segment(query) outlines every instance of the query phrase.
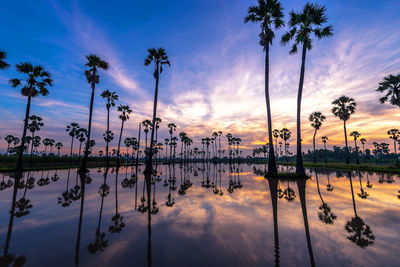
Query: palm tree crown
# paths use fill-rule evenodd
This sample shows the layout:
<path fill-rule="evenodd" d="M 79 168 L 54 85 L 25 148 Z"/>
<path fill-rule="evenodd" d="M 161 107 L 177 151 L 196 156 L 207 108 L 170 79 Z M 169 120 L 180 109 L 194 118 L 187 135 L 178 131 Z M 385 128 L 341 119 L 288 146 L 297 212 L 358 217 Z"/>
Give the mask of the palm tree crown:
<path fill-rule="evenodd" d="M 309 117 L 309 121 L 311 122 L 311 126 L 318 130 L 322 125 L 323 121 L 327 118 L 320 112 L 313 112 Z"/>
<path fill-rule="evenodd" d="M 98 68 L 105 70 L 109 69 L 108 68 L 108 63 L 100 58 L 96 55 L 95 54 L 91 54 L 87 56 L 86 55 L 87 63 L 84 65 L 89 68 L 84 72 L 87 79 L 88 83 L 93 84 L 98 84 L 99 82 L 99 76 L 97 73 Z"/>
<path fill-rule="evenodd" d="M 319 40 L 326 37 L 332 36 L 333 29 L 331 25 L 327 26 L 322 25 L 327 22 L 326 9 L 324 6 L 316 4 L 308 3 L 303 7 L 303 10 L 301 12 L 297 13 L 293 11 L 290 12 L 290 17 L 289 24 L 290 30 L 282 36 L 281 44 L 286 45 L 291 39 L 295 40 L 290 51 L 290 54 L 294 54 L 297 53 L 297 46 L 302 43 L 308 51 L 312 48 L 312 41 L 311 36 L 312 32 Z"/>
<path fill-rule="evenodd" d="M 106 107 L 109 108 L 112 106 L 115 106 L 115 103 L 118 99 L 119 98 L 116 92 L 112 92 L 108 90 L 104 90 L 101 94 L 101 97 L 107 100 L 107 102 Z"/>
<path fill-rule="evenodd" d="M 133 113 L 132 112 L 132 111 L 129 107 L 128 105 L 122 105 L 118 106 L 118 111 L 122 113 L 119 116 L 120 119 L 124 121 L 128 120 L 129 118 L 129 114 Z"/>
<path fill-rule="evenodd" d="M 245 23 L 250 22 L 256 23 L 260 23 L 261 33 L 259 34 L 260 38 L 260 45 L 264 47 L 267 43 L 272 44 L 275 34 L 272 28 L 278 29 L 284 25 L 283 18 L 284 16 L 282 10 L 281 3 L 277 0 L 258 0 L 258 6 L 250 6 L 248 10 L 248 15 L 244 18 Z"/>
<path fill-rule="evenodd" d="M 148 49 L 149 54 L 145 60 L 145 61 L 144 65 L 147 66 L 151 64 L 152 63 L 154 63 L 156 67 L 154 72 L 153 75 L 155 79 L 159 75 L 157 74 L 162 73 L 163 69 L 163 65 L 167 65 L 170 66 L 170 62 L 166 53 L 164 49 L 162 48 L 157 48 L 159 49 L 153 48 Z M 158 73 L 158 66 L 159 68 L 159 73 Z"/>
<path fill-rule="evenodd" d="M 354 99 L 346 96 L 342 96 L 332 102 L 334 106 L 331 111 L 335 116 L 340 118 L 341 120 L 345 121 L 349 120 L 351 115 L 355 112 L 356 108 L 356 103 Z"/>
<path fill-rule="evenodd" d="M 47 87 L 52 85 L 53 81 L 52 81 L 50 73 L 44 70 L 42 66 L 38 65 L 34 66 L 30 63 L 24 62 L 26 63 L 20 63 L 16 65 L 16 68 L 19 73 L 25 74 L 28 76 L 24 79 L 20 79 L 14 78 L 9 81 L 12 87 L 17 87 L 21 86 L 23 82 L 25 82 L 22 88 L 21 87 L 21 92 L 23 96 L 27 96 L 34 97 L 40 94 L 40 95 L 47 96 L 49 92 Z"/>
<path fill-rule="evenodd" d="M 4 69 L 9 67 L 10 65 L 3 60 L 5 60 L 7 56 L 6 52 L 5 52 L 1 50 L 0 51 L 0 69 Z"/>
<path fill-rule="evenodd" d="M 379 100 L 382 104 L 388 101 L 393 105 L 398 106 L 400 107 L 400 74 L 396 74 L 398 75 L 389 75 L 385 77 L 384 77 L 383 81 L 380 82 L 377 91 L 386 94 L 385 96 L 380 98 Z"/>

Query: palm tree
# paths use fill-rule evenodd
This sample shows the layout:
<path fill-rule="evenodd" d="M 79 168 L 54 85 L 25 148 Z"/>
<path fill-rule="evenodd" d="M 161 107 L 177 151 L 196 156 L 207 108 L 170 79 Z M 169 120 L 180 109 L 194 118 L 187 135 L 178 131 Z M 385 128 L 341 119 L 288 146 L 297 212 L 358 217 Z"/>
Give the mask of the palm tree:
<path fill-rule="evenodd" d="M 283 18 L 283 14 L 281 4 L 278 0 L 258 0 L 258 6 L 250 6 L 248 10 L 248 14 L 245 18 L 245 23 L 249 22 L 260 23 L 261 34 L 259 34 L 260 40 L 260 44 L 263 48 L 265 52 L 265 95 L 267 112 L 268 132 L 269 143 L 271 144 L 269 147 L 268 170 L 268 174 L 276 174 L 277 172 L 276 162 L 273 145 L 273 141 L 271 112 L 269 94 L 269 48 L 275 36 L 273 29 L 277 30 L 284 25 Z"/>
<path fill-rule="evenodd" d="M 42 118 L 38 116 L 33 115 L 29 117 L 29 121 L 30 121 L 27 126 L 29 130 L 32 134 L 32 141 L 33 141 L 35 136 L 35 132 L 40 130 L 44 125 L 43 120 Z M 31 161 L 32 163 L 33 148 L 34 142 L 32 142 L 31 147 L 30 163 Z"/>
<path fill-rule="evenodd" d="M 5 60 L 7 56 L 6 52 L 5 52 L 1 50 L 0 51 L 0 69 L 4 69 L 9 67 L 10 65 L 3 60 Z"/>
<path fill-rule="evenodd" d="M 173 138 L 172 136 L 174 131 L 176 131 L 176 125 L 173 123 L 169 123 L 168 126 L 170 137 L 170 160 L 171 162 L 172 150 L 172 138 Z"/>
<path fill-rule="evenodd" d="M 326 153 L 327 149 L 326 151 L 326 145 L 328 138 L 327 136 L 322 136 L 321 139 L 324 144 L 325 158 L 325 163 L 327 163 L 327 158 Z"/>
<path fill-rule="evenodd" d="M 115 106 L 115 103 L 118 99 L 118 94 L 117 96 L 116 92 L 110 92 L 109 90 L 105 90 L 101 93 L 101 97 L 105 99 L 106 99 L 107 119 L 107 127 L 105 135 L 106 147 L 106 163 L 108 167 L 109 165 L 109 142 L 113 139 L 108 137 L 112 136 L 111 135 L 109 127 L 109 120 L 110 108 Z"/>
<path fill-rule="evenodd" d="M 73 145 L 74 139 L 77 134 L 80 127 L 78 123 L 73 122 L 69 125 L 67 125 L 66 130 L 71 138 L 70 152 L 69 161 L 69 166 L 71 166 L 72 155 Z"/>
<path fill-rule="evenodd" d="M 349 164 L 350 160 L 349 159 L 349 151 L 348 147 L 347 136 L 346 121 L 350 119 L 351 114 L 355 113 L 356 107 L 356 103 L 353 98 L 351 98 L 346 96 L 342 96 L 331 102 L 334 106 L 331 111 L 337 117 L 344 122 L 344 132 L 345 138 L 346 154 L 346 164 Z"/>
<path fill-rule="evenodd" d="M 316 147 L 316 143 L 315 141 L 317 130 L 319 130 L 322 125 L 323 121 L 327 118 L 320 112 L 313 112 L 309 117 L 309 121 L 311 122 L 311 126 L 314 127 L 313 144 L 314 158 L 313 160 L 315 164 L 316 162 L 316 151 L 315 153 Z"/>
<path fill-rule="evenodd" d="M 13 141 L 14 142 L 15 137 L 12 135 L 7 135 L 4 139 L 6 140 L 7 144 L 7 153 L 11 153 L 9 151 L 10 145 Z"/>
<path fill-rule="evenodd" d="M 55 140 L 54 139 L 50 139 L 49 142 L 50 150 L 50 154 L 52 154 L 52 147 L 54 146 L 55 142 Z"/>
<path fill-rule="evenodd" d="M 161 122 L 162 124 L 162 119 L 157 117 L 155 119 L 155 127 L 156 125 L 155 130 L 155 137 L 156 135 L 155 140 L 156 144 L 157 143 L 158 137 L 158 130 L 160 126 Z"/>
<path fill-rule="evenodd" d="M 25 140 L 30 112 L 31 101 L 33 97 L 40 95 L 45 96 L 49 94 L 48 87 L 52 86 L 53 81 L 52 81 L 50 73 L 44 70 L 42 66 L 38 65 L 34 66 L 30 63 L 24 62 L 26 63 L 20 63 L 16 65 L 17 72 L 21 73 L 26 75 L 26 78 L 22 79 L 14 78 L 9 81 L 12 87 L 17 87 L 22 86 L 21 93 L 23 96 L 27 96 L 28 98 L 25 117 L 24 124 L 23 134 L 21 140 L 21 148 L 23 148 Z M 17 171 L 23 171 L 23 164 L 22 159 L 23 153 L 23 149 L 20 149 L 18 153 L 18 158 L 16 167 Z"/>
<path fill-rule="evenodd" d="M 153 108 L 153 114 L 152 125 L 154 126 L 155 124 L 157 113 L 158 90 L 159 78 L 160 73 L 162 73 L 164 64 L 170 66 L 170 62 L 166 53 L 163 48 L 154 49 L 156 48 L 148 49 L 148 55 L 143 65 L 147 66 L 154 62 L 155 68 L 153 75 L 156 81 L 155 86 L 155 90 Z M 150 174 L 152 167 L 153 144 L 154 138 L 154 131 L 156 127 L 152 127 L 150 143 L 149 155 L 146 160 L 146 172 Z"/>
<path fill-rule="evenodd" d="M 47 147 L 50 145 L 51 139 L 47 138 L 46 137 L 43 141 L 43 143 L 45 147 L 44 155 L 45 154 L 46 156 Z"/>
<path fill-rule="evenodd" d="M 397 151 L 396 144 L 398 141 L 400 137 L 400 133 L 398 129 L 392 129 L 387 132 L 387 135 L 388 133 L 390 139 L 393 139 L 394 145 L 394 152 L 396 159 L 396 164 L 399 164 L 399 160 L 397 155 Z"/>
<path fill-rule="evenodd" d="M 87 56 L 86 55 L 87 63 L 84 65 L 89 68 L 84 72 L 88 82 L 91 86 L 92 91 L 91 94 L 89 113 L 88 130 L 87 138 L 88 142 L 86 142 L 84 157 L 80 170 L 82 172 L 86 172 L 87 160 L 89 155 L 91 135 L 91 129 L 92 119 L 93 107 L 95 87 L 99 82 L 99 78 L 98 69 L 108 70 L 108 63 L 97 56 L 93 54 L 91 54 Z"/>
<path fill-rule="evenodd" d="M 81 152 L 82 144 L 89 139 L 87 139 L 87 134 L 88 134 L 87 130 L 83 128 L 79 128 L 76 133 L 76 138 L 78 139 L 80 144 L 79 149 L 79 157 L 81 156 Z"/>
<path fill-rule="evenodd" d="M 288 160 L 287 157 L 287 141 L 290 139 L 291 135 L 291 131 L 289 129 L 285 128 L 284 128 L 280 130 L 280 136 L 284 141 L 285 154 L 286 160 Z"/>
<path fill-rule="evenodd" d="M 58 158 L 60 155 L 60 150 L 63 146 L 63 144 L 61 142 L 57 142 L 55 145 L 56 149 L 57 147 L 58 153 Z"/>
<path fill-rule="evenodd" d="M 293 54 L 297 53 L 297 46 L 302 44 L 302 57 L 297 102 L 297 144 L 296 167 L 296 172 L 298 175 L 305 176 L 305 173 L 303 163 L 301 147 L 301 105 L 303 86 L 305 71 L 306 51 L 312 49 L 312 42 L 311 35 L 314 34 L 319 39 L 332 36 L 332 26 L 323 26 L 323 24 L 327 22 L 326 9 L 324 6 L 315 4 L 307 3 L 301 12 L 297 13 L 293 11 L 290 12 L 290 19 L 289 24 L 290 30 L 282 36 L 281 44 L 286 45 L 290 40 L 295 39 L 289 54 Z"/>
<path fill-rule="evenodd" d="M 129 114 L 133 113 L 132 112 L 128 105 L 121 105 L 119 106 L 118 107 L 118 112 L 122 112 L 121 113 L 119 116 L 122 122 L 121 123 L 120 135 L 119 137 L 117 155 L 117 166 L 121 165 L 120 164 L 120 146 L 122 137 L 123 129 L 125 121 L 129 119 Z"/>
<path fill-rule="evenodd" d="M 385 93 L 385 96 L 380 98 L 379 100 L 382 104 L 388 101 L 391 104 L 400 107 L 400 74 L 396 74 L 398 75 L 389 75 L 385 77 L 384 77 L 383 81 L 380 82 L 379 85 L 378 89 L 376 91 L 383 93 Z"/>
<path fill-rule="evenodd" d="M 361 152 L 365 153 L 365 147 L 364 149 L 365 143 L 368 141 L 364 138 L 361 138 L 360 141 L 362 145 L 363 149 L 363 151 Z"/>
<path fill-rule="evenodd" d="M 40 145 L 41 141 L 41 137 L 39 136 L 35 136 L 32 141 L 33 145 L 35 147 L 35 151 L 37 155 L 37 150 Z"/>
<path fill-rule="evenodd" d="M 152 127 L 152 124 L 150 120 L 147 119 L 142 122 L 142 126 L 144 126 L 145 138 L 145 146 L 146 150 L 148 146 L 147 143 L 148 145 L 147 139 L 148 141 L 148 133 Z"/>
<path fill-rule="evenodd" d="M 357 144 L 357 140 L 361 135 L 358 131 L 354 131 L 350 133 L 350 137 L 351 135 L 354 139 L 355 145 L 356 161 L 356 164 L 359 164 L 358 148 Z"/>

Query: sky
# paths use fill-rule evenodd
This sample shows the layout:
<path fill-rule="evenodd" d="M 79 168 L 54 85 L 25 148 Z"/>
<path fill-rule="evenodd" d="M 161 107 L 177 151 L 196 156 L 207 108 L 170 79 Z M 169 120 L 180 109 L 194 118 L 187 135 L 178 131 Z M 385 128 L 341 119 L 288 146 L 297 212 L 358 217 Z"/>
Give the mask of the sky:
<path fill-rule="evenodd" d="M 200 147 L 200 139 L 220 130 L 242 139 L 242 148 L 245 153 L 267 141 L 266 111 L 264 93 L 264 53 L 258 42 L 259 25 L 243 23 L 249 7 L 258 1 L 229 0 L 116 1 L 31 1 L 5 1 L 0 12 L 2 23 L 0 49 L 7 52 L 7 62 L 13 66 L 0 72 L 0 149 L 7 147 L 3 137 L 9 134 L 22 136 L 26 99 L 7 83 L 10 78 L 23 78 L 15 70 L 15 63 L 26 62 L 41 65 L 52 74 L 54 84 L 48 96 L 33 98 L 31 114 L 43 117 L 45 126 L 38 134 L 64 143 L 63 153 L 67 151 L 69 139 L 64 127 L 72 122 L 77 122 L 83 127 L 87 127 L 88 111 L 91 90 L 84 75 L 86 55 L 94 53 L 110 63 L 109 71 L 100 71 L 100 82 L 95 91 L 93 134 L 98 149 L 103 149 L 106 114 L 105 101 L 99 96 L 103 90 L 116 91 L 120 98 L 118 104 L 128 104 L 134 112 L 125 126 L 124 137 L 137 136 L 138 122 L 151 117 L 155 82 L 151 66 L 143 66 L 148 47 L 164 47 L 172 65 L 164 70 L 160 78 L 158 115 L 162 120 L 159 137 L 167 138 L 167 124 L 173 122 L 178 126 L 177 133 L 184 131 L 194 140 L 195 146 Z M 317 145 L 321 147 L 320 137 L 325 135 L 329 137 L 328 146 L 344 144 L 343 123 L 331 113 L 332 101 L 343 94 L 353 97 L 358 104 L 356 112 L 348 122 L 348 133 L 357 129 L 368 142 L 366 148 L 374 141 L 391 143 L 386 134 L 387 130 L 399 127 L 400 114 L 397 107 L 379 103 L 378 83 L 387 75 L 399 73 L 400 61 L 399 1 L 322 0 L 317 2 L 327 7 L 328 24 L 334 27 L 333 37 L 314 41 L 312 50 L 308 52 L 302 104 L 302 132 L 305 151 L 311 147 L 313 130 L 307 118 L 312 111 L 321 111 L 327 118 L 317 135 Z M 291 148 L 294 152 L 296 119 L 296 101 L 300 67 L 300 54 L 289 55 L 289 46 L 282 47 L 279 42 L 287 27 L 278 30 L 270 52 L 270 89 L 273 128 L 288 128 L 292 131 Z M 307 1 L 281 1 L 287 23 L 289 10 L 299 11 Z M 121 123 L 115 107 L 111 113 L 111 129 L 117 135 Z M 114 138 L 113 147 L 118 144 Z"/>

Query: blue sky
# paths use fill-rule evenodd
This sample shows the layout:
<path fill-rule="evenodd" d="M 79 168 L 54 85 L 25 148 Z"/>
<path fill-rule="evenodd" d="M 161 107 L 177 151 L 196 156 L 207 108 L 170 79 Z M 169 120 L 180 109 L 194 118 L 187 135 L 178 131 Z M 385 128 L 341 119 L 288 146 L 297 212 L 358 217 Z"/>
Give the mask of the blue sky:
<path fill-rule="evenodd" d="M 99 96 L 103 89 L 116 90 L 120 96 L 120 103 L 130 105 L 134 111 L 127 125 L 125 136 L 136 136 L 137 122 L 150 117 L 154 84 L 151 67 L 143 66 L 147 48 L 163 46 L 170 57 L 172 66 L 163 73 L 160 83 L 160 117 L 165 121 L 161 136 L 166 132 L 166 123 L 173 122 L 196 139 L 209 135 L 218 129 L 242 137 L 246 147 L 266 141 L 265 107 L 263 91 L 263 50 L 258 44 L 258 25 L 242 23 L 249 6 L 257 1 L 209 1 L 22 1 L 6 1 L 0 11 L 3 22 L 1 49 L 7 52 L 9 64 L 27 61 L 44 66 L 53 75 L 54 83 L 49 96 L 34 99 L 31 113 L 45 118 L 45 126 L 40 134 L 67 143 L 65 126 L 74 120 L 86 128 L 90 90 L 83 73 L 86 54 L 95 53 L 110 63 L 110 70 L 101 74 L 100 83 L 96 91 L 94 122 L 94 137 L 99 145 L 103 144 L 101 136 L 104 131 L 105 113 L 104 101 Z M 398 125 L 398 109 L 378 103 L 377 84 L 385 75 L 399 73 L 400 65 L 399 1 L 317 1 L 327 7 L 328 22 L 334 26 L 334 37 L 316 42 L 308 55 L 303 106 L 305 144 L 309 143 L 312 130 L 307 121 L 308 114 L 319 109 L 329 117 L 320 134 L 331 136 L 332 144 L 342 144 L 342 124 L 330 114 L 330 101 L 344 93 L 355 98 L 360 106 L 348 127 L 359 130 L 367 139 L 383 140 L 387 130 Z M 277 37 L 271 50 L 271 92 L 274 127 L 295 129 L 295 102 L 299 71 L 299 55 L 288 55 L 289 48 L 279 46 L 279 39 L 286 28 L 275 33 Z M 7 82 L 9 78 L 20 77 L 12 68 L 0 72 L 0 137 L 9 134 L 20 135 L 26 100 L 19 95 L 19 91 L 10 87 Z M 281 1 L 286 16 L 291 9 L 299 10 L 307 1 Z M 113 111 L 112 129 L 117 132 L 121 123 Z"/>

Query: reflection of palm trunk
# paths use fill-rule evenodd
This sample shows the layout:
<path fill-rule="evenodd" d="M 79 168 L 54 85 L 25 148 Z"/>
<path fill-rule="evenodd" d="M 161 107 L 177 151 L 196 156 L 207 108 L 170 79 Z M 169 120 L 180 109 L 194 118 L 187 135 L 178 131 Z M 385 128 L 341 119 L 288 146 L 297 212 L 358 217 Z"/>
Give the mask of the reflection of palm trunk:
<path fill-rule="evenodd" d="M 8 254 L 8 251 L 11 238 L 12 231 L 14 218 L 16 205 L 16 200 L 18 188 L 18 186 L 22 177 L 22 172 L 17 172 L 15 178 L 13 192 L 12 201 L 11 205 L 9 222 L 8 229 L 5 246 L 4 247 L 4 256 L 5 258 Z"/>
<path fill-rule="evenodd" d="M 80 243 L 82 224 L 83 215 L 84 201 L 85 187 L 86 173 L 82 172 L 79 172 L 80 176 L 81 184 L 81 196 L 80 213 L 79 217 L 78 228 L 77 239 L 75 249 L 75 266 L 78 266 L 79 264 L 79 257 Z"/>
<path fill-rule="evenodd" d="M 103 209 L 104 200 L 105 196 L 104 191 L 101 196 L 101 204 L 99 214 L 98 226 L 96 232 L 100 233 L 101 222 Z M 106 185 L 107 178 L 108 172 L 108 167 L 106 167 L 104 175 L 104 180 L 103 185 Z"/>
<path fill-rule="evenodd" d="M 269 183 L 270 192 L 273 211 L 274 229 L 274 241 L 275 261 L 275 266 L 280 266 L 279 249 L 279 241 L 278 222 L 278 218 L 277 209 L 278 211 L 277 204 L 277 194 L 278 180 L 274 178 L 267 178 Z"/>
<path fill-rule="evenodd" d="M 118 214 L 118 179 L 119 169 L 118 165 L 116 169 L 115 186 L 115 194 L 116 214 Z"/>
<path fill-rule="evenodd" d="M 148 210 L 147 208 L 148 216 L 148 223 L 147 232 L 148 236 L 147 241 L 147 266 L 150 267 L 152 266 L 152 262 L 151 237 L 151 172 L 147 172 L 149 173 L 145 173 L 145 177 L 147 193 L 147 202 Z"/>
<path fill-rule="evenodd" d="M 313 253 L 311 240 L 309 228 L 307 213 L 306 200 L 305 192 L 306 180 L 304 179 L 298 179 L 297 182 L 301 204 L 302 211 L 304 223 L 306 235 L 308 249 L 310 260 L 311 266 L 315 266 L 315 263 Z"/>
<path fill-rule="evenodd" d="M 320 190 L 318 176 L 318 174 L 316 170 L 313 171 L 315 171 L 315 175 L 317 184 L 318 195 L 319 194 L 322 204 L 325 204 L 322 197 Z"/>
<path fill-rule="evenodd" d="M 355 217 L 358 217 L 356 209 L 356 205 L 354 195 L 352 180 L 352 176 L 351 172 L 348 172 L 350 183 L 351 191 L 352 195 L 353 207 L 355 215 Z"/>

